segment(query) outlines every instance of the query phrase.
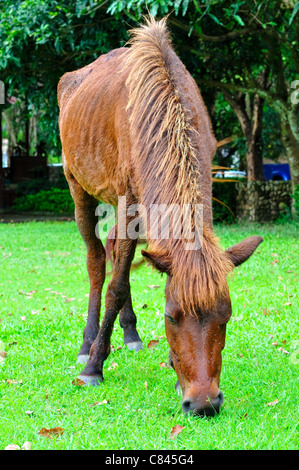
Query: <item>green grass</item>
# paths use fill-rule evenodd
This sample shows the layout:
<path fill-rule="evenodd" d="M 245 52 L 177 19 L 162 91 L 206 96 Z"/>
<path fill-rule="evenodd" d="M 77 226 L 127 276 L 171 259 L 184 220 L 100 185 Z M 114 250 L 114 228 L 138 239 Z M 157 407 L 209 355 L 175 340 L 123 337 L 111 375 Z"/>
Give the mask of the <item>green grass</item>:
<path fill-rule="evenodd" d="M 11 444 L 21 445 L 29 440 L 32 449 L 157 449 L 298 449 L 298 374 L 299 370 L 298 319 L 298 225 L 258 226 L 216 226 L 223 247 L 227 247 L 253 234 L 264 236 L 264 242 L 251 259 L 234 271 L 229 280 L 233 311 L 227 330 L 221 378 L 225 401 L 220 415 L 212 419 L 187 416 L 181 411 L 181 400 L 174 391 L 175 371 L 158 366 L 162 362 L 167 362 L 168 348 L 164 330 L 164 277 L 144 265 L 132 272 L 132 298 L 138 321 L 138 329 L 145 347 L 137 354 L 123 347 L 122 331 L 117 321 L 112 338 L 113 349 L 104 366 L 105 382 L 99 387 L 81 387 L 71 384 L 83 367 L 75 364 L 86 319 L 89 286 L 85 262 L 85 248 L 74 222 L 32 223 L 0 225 L 0 350 L 7 352 L 0 365 L 0 450 Z M 64 435 L 50 439 L 39 434 L 41 428 L 63 427 Z M 169 439 L 171 428 L 178 424 L 186 427 L 175 439 Z M 158 345 L 151 350 L 146 347 L 151 339 L 159 339 Z M 160 289 L 148 289 L 151 284 L 160 285 Z M 104 400 L 109 403 L 91 406 Z"/>

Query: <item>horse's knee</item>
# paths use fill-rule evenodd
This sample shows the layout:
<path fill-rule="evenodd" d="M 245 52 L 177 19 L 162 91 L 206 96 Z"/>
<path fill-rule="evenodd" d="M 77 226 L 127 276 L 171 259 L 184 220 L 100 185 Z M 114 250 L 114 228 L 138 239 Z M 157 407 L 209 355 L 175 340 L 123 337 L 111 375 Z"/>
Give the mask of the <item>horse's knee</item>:
<path fill-rule="evenodd" d="M 123 307 L 130 293 L 130 287 L 129 282 L 122 279 L 116 277 L 111 280 L 108 286 L 106 297 L 106 308 L 112 308 L 118 311 Z"/>

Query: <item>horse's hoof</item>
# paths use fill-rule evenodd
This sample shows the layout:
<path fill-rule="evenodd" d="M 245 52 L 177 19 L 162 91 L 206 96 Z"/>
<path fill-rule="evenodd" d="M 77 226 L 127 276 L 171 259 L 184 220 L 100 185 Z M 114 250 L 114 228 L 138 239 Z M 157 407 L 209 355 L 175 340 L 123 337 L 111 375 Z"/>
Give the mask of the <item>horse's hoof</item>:
<path fill-rule="evenodd" d="M 77 357 L 77 359 L 76 364 L 87 363 L 89 359 L 89 355 L 87 354 L 79 354 Z"/>
<path fill-rule="evenodd" d="M 126 343 L 127 348 L 130 350 L 134 350 L 135 352 L 139 352 L 138 351 L 143 349 L 143 345 L 141 341 L 136 341 L 132 342 Z"/>
<path fill-rule="evenodd" d="M 181 396 L 182 396 L 182 391 L 181 387 L 179 383 L 179 382 L 178 380 L 175 386 L 175 389 L 178 395 Z"/>
<path fill-rule="evenodd" d="M 103 377 L 99 375 L 92 376 L 80 375 L 78 376 L 78 380 L 84 382 L 85 385 L 99 386 L 101 381 L 102 383 L 103 381 Z"/>

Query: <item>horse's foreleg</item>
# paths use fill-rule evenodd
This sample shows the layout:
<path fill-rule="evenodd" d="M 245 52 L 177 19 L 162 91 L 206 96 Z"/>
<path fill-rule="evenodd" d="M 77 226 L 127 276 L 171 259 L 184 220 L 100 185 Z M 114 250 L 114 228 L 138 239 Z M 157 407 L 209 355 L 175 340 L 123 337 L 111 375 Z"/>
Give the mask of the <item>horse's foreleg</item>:
<path fill-rule="evenodd" d="M 85 329 L 83 335 L 83 342 L 77 360 L 78 363 L 87 362 L 89 358 L 90 347 L 97 335 L 99 328 L 99 320 L 101 304 L 101 294 L 102 288 L 105 278 L 105 250 L 101 241 L 96 236 L 95 230 L 98 219 L 95 213 L 98 203 L 93 197 L 87 194 L 67 170 L 66 175 L 75 205 L 75 217 L 77 225 L 87 250 L 87 266 L 90 282 L 90 290 L 88 312 L 88 317 Z"/>
<path fill-rule="evenodd" d="M 124 343 L 127 345 L 128 349 L 133 350 L 137 352 L 143 348 L 142 343 L 137 331 L 136 327 L 137 321 L 136 316 L 133 310 L 132 302 L 130 293 L 129 296 L 125 304 L 120 313 L 120 324 L 123 329 L 124 335 Z"/>
<path fill-rule="evenodd" d="M 79 379 L 86 383 L 96 385 L 103 380 L 103 375 L 102 370 L 104 361 L 108 356 L 110 352 L 110 340 L 114 323 L 118 313 L 122 309 L 130 294 L 129 275 L 131 263 L 134 255 L 137 240 L 125 239 L 123 240 L 118 240 L 114 265 L 113 275 L 111 280 L 108 285 L 105 301 L 105 314 L 100 329 L 96 338 L 92 345 L 90 352 L 90 358 L 85 368 L 79 376 Z"/>
<path fill-rule="evenodd" d="M 128 298 L 125 303 L 120 313 L 119 321 L 124 333 L 124 343 L 127 345 L 128 349 L 133 350 L 137 352 L 143 348 L 141 340 L 139 336 L 136 328 L 137 322 L 136 316 L 133 309 L 131 295 L 130 291 Z M 106 253 L 107 259 L 111 260 L 113 266 L 116 255 L 116 244 L 115 239 L 108 239 L 106 243 Z M 115 238 L 117 235 L 117 225 L 110 231 L 113 231 Z"/>

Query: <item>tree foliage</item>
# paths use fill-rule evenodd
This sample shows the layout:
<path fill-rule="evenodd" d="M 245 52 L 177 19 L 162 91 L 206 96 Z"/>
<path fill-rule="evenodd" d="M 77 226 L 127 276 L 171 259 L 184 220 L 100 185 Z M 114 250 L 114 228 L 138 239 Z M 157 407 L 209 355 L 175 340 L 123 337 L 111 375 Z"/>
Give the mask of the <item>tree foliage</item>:
<path fill-rule="evenodd" d="M 58 148 L 56 86 L 61 75 L 67 71 L 76 69 L 92 61 L 99 55 L 124 44 L 128 38 L 126 31 L 142 20 L 142 15 L 150 13 L 158 17 L 168 15 L 168 21 L 174 40 L 175 49 L 199 85 L 212 117 L 217 138 L 224 138 L 230 133 L 236 134 L 242 144 L 246 143 L 247 151 L 251 145 L 257 142 L 264 154 L 272 143 L 265 139 L 274 136 L 275 141 L 281 140 L 289 161 L 294 182 L 299 181 L 299 133 L 298 128 L 299 100 L 296 92 L 299 69 L 299 2 L 292 0 L 237 0 L 233 2 L 226 0 L 71 0 L 6 0 L 0 1 L 0 72 L 9 96 L 15 96 L 27 103 L 28 116 L 38 109 L 41 133 L 49 140 L 52 146 Z M 256 108 L 264 115 L 260 132 L 254 135 L 257 122 L 254 117 Z M 279 150 L 282 146 L 274 144 L 275 148 Z M 259 108 L 254 107 L 259 101 Z"/>
<path fill-rule="evenodd" d="M 99 7 L 101 3 L 87 0 L 74 1 L 68 0 L 61 1 L 55 0 L 6 0 L 0 2 L 0 78 L 5 83 L 7 95 L 27 102 L 27 117 L 31 116 L 35 109 L 39 112 L 39 127 L 42 138 L 47 140 L 50 147 L 59 151 L 59 139 L 57 123 L 58 110 L 57 103 L 57 84 L 60 78 L 65 72 L 79 68 L 92 61 L 100 55 L 123 44 L 126 39 L 126 27 L 113 17 L 107 15 L 105 10 Z"/>

